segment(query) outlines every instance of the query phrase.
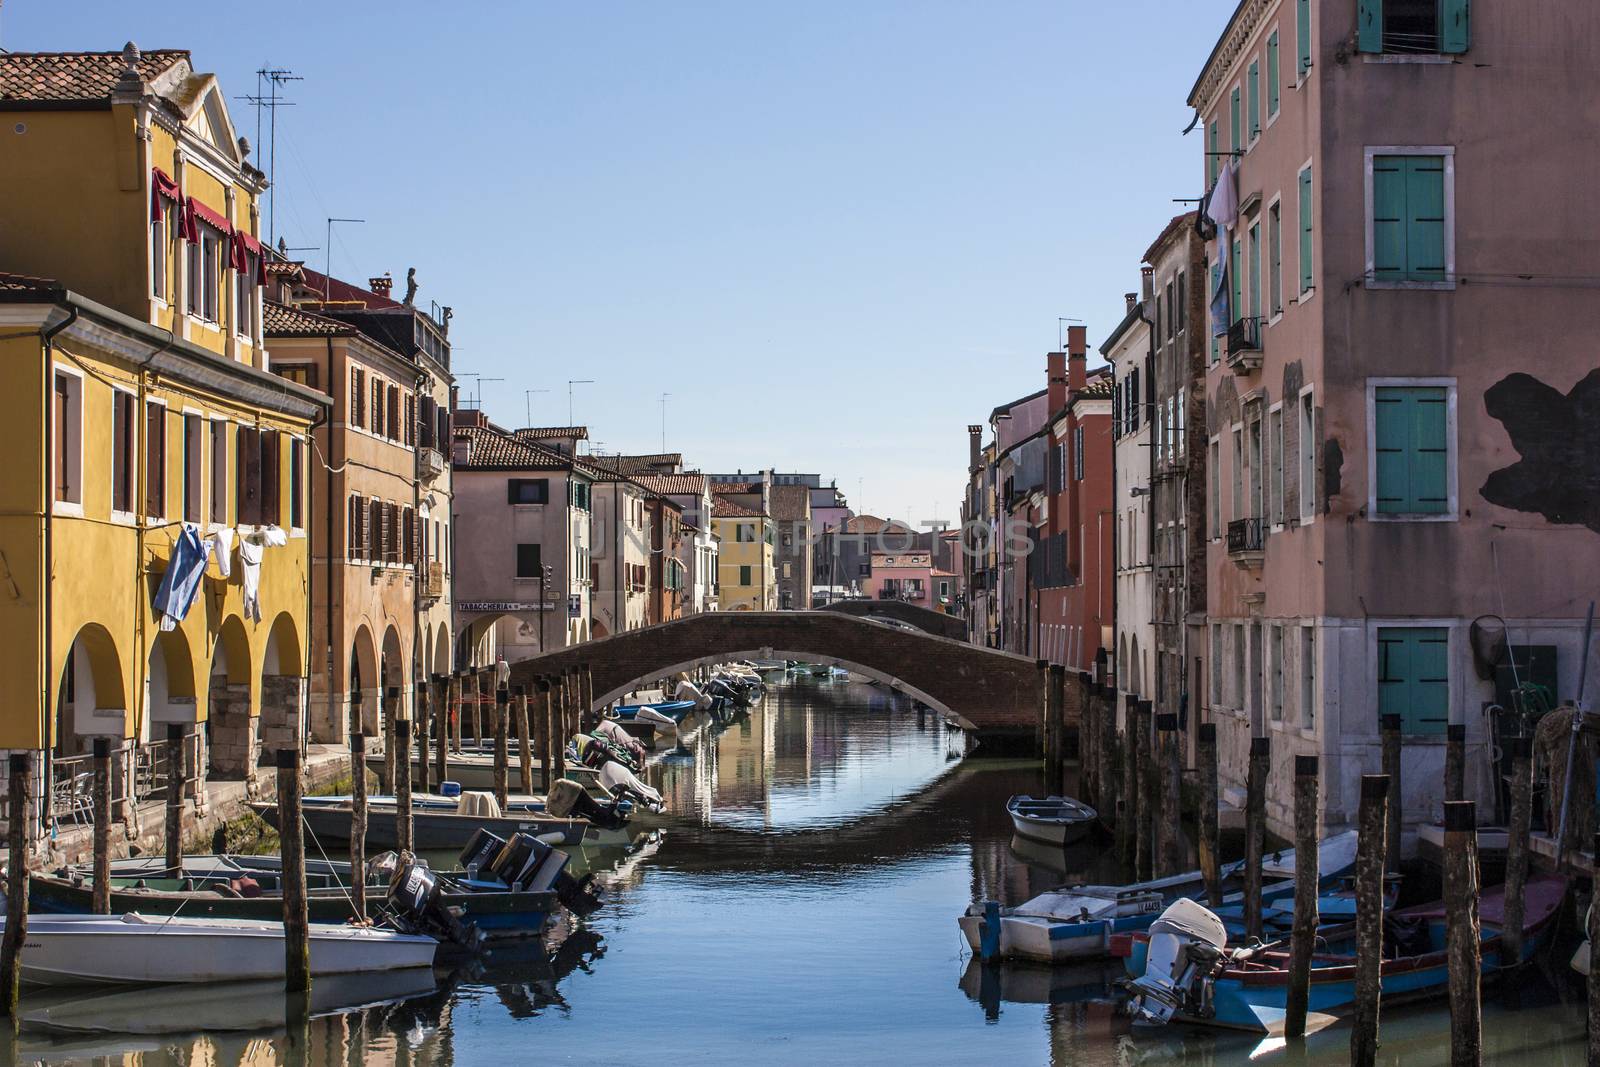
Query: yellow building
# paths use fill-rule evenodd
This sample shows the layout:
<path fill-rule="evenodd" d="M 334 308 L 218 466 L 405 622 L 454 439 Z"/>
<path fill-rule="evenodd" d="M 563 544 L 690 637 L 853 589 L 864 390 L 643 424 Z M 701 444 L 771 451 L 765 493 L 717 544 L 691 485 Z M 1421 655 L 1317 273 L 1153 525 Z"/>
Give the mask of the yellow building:
<path fill-rule="evenodd" d="M 258 196 L 266 184 L 235 136 L 215 77 L 193 71 L 186 51 L 140 53 L 130 45 L 120 53 L 0 53 L 0 107 L 6 144 L 0 158 L 0 387 L 4 407 L 0 514 L 0 668 L 14 696 L 0 715 L 0 749 L 45 751 L 54 809 L 66 805 L 91 736 L 121 739 L 120 767 L 134 783 L 170 723 L 181 724 L 209 777 L 245 777 L 254 771 L 258 747 L 294 744 L 303 723 L 311 572 L 307 552 L 309 432 L 328 407 L 322 394 L 271 374 L 262 344 Z M 157 611 L 157 593 L 179 542 L 202 548 L 203 576 L 181 619 Z"/>
<path fill-rule="evenodd" d="M 720 544 L 718 558 L 719 592 L 719 611 L 777 610 L 777 589 L 774 562 L 773 523 L 769 513 L 760 505 L 763 498 L 761 482 L 748 487 L 736 482 L 733 486 L 713 486 L 712 529 Z"/>

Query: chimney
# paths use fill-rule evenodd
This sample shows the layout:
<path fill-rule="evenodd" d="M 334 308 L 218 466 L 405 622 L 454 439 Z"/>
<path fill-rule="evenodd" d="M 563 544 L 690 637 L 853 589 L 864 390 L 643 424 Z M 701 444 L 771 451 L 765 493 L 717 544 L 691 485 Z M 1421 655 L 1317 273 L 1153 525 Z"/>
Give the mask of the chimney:
<path fill-rule="evenodd" d="M 1147 302 L 1153 300 L 1153 266 L 1146 265 L 1141 268 L 1142 299 Z"/>
<path fill-rule="evenodd" d="M 1065 353 L 1058 351 L 1047 353 L 1047 401 L 1046 418 L 1052 418 L 1065 407 L 1066 403 L 1068 385 Z"/>
<path fill-rule="evenodd" d="M 1068 366 L 1067 370 L 1068 388 L 1073 391 L 1081 390 L 1086 387 L 1086 360 L 1087 352 L 1086 325 L 1068 325 Z"/>
<path fill-rule="evenodd" d="M 387 272 L 382 276 L 369 278 L 369 287 L 374 294 L 388 298 L 391 292 L 393 283 L 391 275 Z"/>
<path fill-rule="evenodd" d="M 459 403 L 459 386 L 451 385 L 449 392 L 449 405 L 452 412 L 460 410 Z"/>
<path fill-rule="evenodd" d="M 771 498 L 773 473 L 770 468 L 762 471 L 761 490 L 761 511 L 765 514 L 771 515 Z"/>
<path fill-rule="evenodd" d="M 1139 299 L 1139 294 L 1132 292 L 1125 294 L 1125 311 L 1130 314 L 1134 311 Z"/>
<path fill-rule="evenodd" d="M 983 431 L 983 426 L 979 424 L 969 424 L 967 430 L 969 437 L 969 473 L 976 473 L 979 468 L 979 460 L 981 452 L 981 439 Z"/>

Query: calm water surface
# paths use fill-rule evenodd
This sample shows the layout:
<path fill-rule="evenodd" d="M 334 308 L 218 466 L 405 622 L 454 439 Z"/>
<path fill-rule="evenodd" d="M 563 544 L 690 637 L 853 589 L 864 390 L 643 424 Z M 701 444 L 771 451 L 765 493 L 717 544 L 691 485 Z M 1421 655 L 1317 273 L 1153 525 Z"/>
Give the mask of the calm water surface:
<path fill-rule="evenodd" d="M 953 921 L 967 901 L 995 896 L 1011 904 L 1068 879 L 1118 880 L 1123 874 L 1099 846 L 1062 856 L 1014 851 L 1004 799 L 1040 786 L 1031 764 L 962 756 L 964 740 L 902 698 L 864 684 L 799 680 L 773 689 L 764 705 L 714 737 L 704 737 L 651 772 L 682 819 L 632 855 L 594 853 L 579 857 L 611 888 L 607 905 L 584 924 L 564 924 L 551 945 L 508 948 L 447 974 L 411 976 L 318 985 L 318 1017 L 292 1039 L 279 1022 L 283 996 L 272 988 L 52 995 L 74 1019 L 94 1019 L 113 1033 L 56 1036 L 25 1030 L 14 1056 L 20 1062 L 146 1065 L 631 1063 L 749 1064 L 826 1063 L 1076 1064 L 1344 1062 L 1349 1031 L 1337 1025 L 1294 1053 L 1247 1037 L 1178 1030 L 1156 1038 L 1132 1034 L 1104 989 L 1115 968 L 983 968 L 971 962 Z M 1486 1008 L 1485 1037 L 1491 1063 L 1582 1063 L 1583 1007 L 1536 975 L 1522 1012 Z M 1385 1013 L 1383 1063 L 1447 1063 L 1447 1018 L 1438 1010 Z"/>

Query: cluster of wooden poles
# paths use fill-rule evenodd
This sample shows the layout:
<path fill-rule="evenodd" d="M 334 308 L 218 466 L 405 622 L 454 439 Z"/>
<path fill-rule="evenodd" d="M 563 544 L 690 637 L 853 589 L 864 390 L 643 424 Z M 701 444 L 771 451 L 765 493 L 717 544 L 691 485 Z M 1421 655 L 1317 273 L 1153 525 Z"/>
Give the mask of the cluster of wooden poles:
<path fill-rule="evenodd" d="M 1114 688 L 1085 673 L 1080 674 L 1079 760 L 1083 798 L 1113 818 L 1118 852 L 1142 880 L 1181 872 L 1186 858 L 1181 826 L 1180 788 L 1184 772 L 1183 741 L 1176 714 L 1154 712 L 1151 701 L 1125 697 L 1125 728 L 1117 730 Z M 1351 1062 L 1359 1067 L 1376 1063 L 1383 946 L 1384 880 L 1400 861 L 1400 716 L 1384 715 L 1381 723 L 1383 772 L 1361 778 L 1356 869 L 1356 1001 L 1351 1038 Z M 1454 725 L 1447 731 L 1443 867 L 1452 1065 L 1482 1063 L 1481 993 L 1482 953 L 1478 899 L 1480 885 L 1475 802 L 1464 799 L 1465 729 Z M 1294 759 L 1295 887 L 1285 1037 L 1296 1041 L 1305 1037 L 1312 963 L 1318 924 L 1321 767 L 1317 755 L 1300 755 Z M 1532 753 L 1529 738 L 1511 741 L 1512 799 L 1506 867 L 1504 916 L 1498 943 L 1490 942 L 1509 986 L 1522 958 L 1531 815 Z M 1246 783 L 1243 905 L 1247 936 L 1259 939 L 1263 934 L 1262 889 L 1267 784 L 1271 765 L 1271 738 L 1251 738 Z M 1197 724 L 1198 851 L 1208 899 L 1215 908 L 1223 902 L 1219 838 L 1217 731 L 1214 723 Z M 1059 782 L 1065 749 L 1065 672 L 1060 666 L 1047 665 L 1045 742 L 1051 775 Z M 1589 985 L 1589 1063 L 1600 1065 L 1600 958 L 1594 958 Z M 1600 946 L 1600 906 L 1587 920 L 1591 951 Z"/>
<path fill-rule="evenodd" d="M 449 751 L 462 751 L 464 695 L 471 694 L 472 738 L 482 742 L 484 709 L 488 707 L 494 746 L 494 794 L 503 807 L 509 798 L 509 733 L 515 722 L 524 789 L 533 781 L 532 758 L 538 751 L 544 786 L 565 776 L 565 740 L 584 727 L 593 701 L 592 676 L 588 663 L 534 679 L 531 714 L 529 686 L 496 684 L 493 667 L 436 676 L 417 689 L 417 727 L 402 714 L 400 688 L 389 686 L 383 697 L 385 757 L 381 788 L 394 794 L 400 850 L 412 850 L 412 739 L 425 757 L 436 740 L 435 760 L 419 759 L 418 789 L 427 793 L 431 781 L 446 781 Z M 309 928 L 302 807 L 301 751 L 294 747 L 275 752 L 286 952 L 285 979 L 287 991 L 302 994 L 310 989 Z M 19 959 L 27 930 L 30 804 L 43 803 L 34 787 L 34 755 L 23 752 L 9 756 L 8 847 L 5 930 L 0 942 L 0 1012 L 15 1024 L 21 973 Z M 105 915 L 111 912 L 112 739 L 94 738 L 92 912 Z M 165 868 L 175 876 L 181 875 L 183 791 L 189 773 L 183 724 L 168 727 L 167 799 L 165 829 Z M 366 735 L 358 728 L 350 734 L 352 785 L 351 871 L 364 871 L 367 816 Z M 365 878 L 352 876 L 350 888 L 357 920 L 366 919 Z M 352 707 L 360 707 L 359 694 L 352 694 Z"/>

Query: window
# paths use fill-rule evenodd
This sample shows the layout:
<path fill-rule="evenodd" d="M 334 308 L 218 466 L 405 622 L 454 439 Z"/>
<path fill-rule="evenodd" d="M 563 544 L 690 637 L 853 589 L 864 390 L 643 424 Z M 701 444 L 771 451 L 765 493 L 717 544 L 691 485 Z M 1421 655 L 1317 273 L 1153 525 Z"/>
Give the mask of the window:
<path fill-rule="evenodd" d="M 1250 258 L 1248 282 L 1248 306 L 1250 314 L 1259 319 L 1266 319 L 1261 302 L 1261 272 L 1262 264 L 1260 223 L 1252 223 L 1249 229 Z"/>
<path fill-rule="evenodd" d="M 740 522 L 735 525 L 735 541 L 738 543 L 752 543 L 756 540 L 755 536 L 754 523 Z"/>
<path fill-rule="evenodd" d="M 1242 428 L 1236 426 L 1232 432 L 1232 451 L 1231 455 L 1232 487 L 1230 520 L 1244 519 L 1244 467 L 1243 434 Z"/>
<path fill-rule="evenodd" d="M 1210 518 L 1210 536 L 1213 540 L 1221 537 L 1220 499 L 1221 495 L 1220 488 L 1221 475 L 1220 464 L 1220 443 L 1213 439 L 1209 444 L 1210 498 L 1209 502 Z"/>
<path fill-rule="evenodd" d="M 386 391 L 384 382 L 375 379 L 372 383 L 371 419 L 369 428 L 374 435 L 385 436 Z"/>
<path fill-rule="evenodd" d="M 1246 707 L 1246 690 L 1247 686 L 1246 663 L 1247 644 L 1246 631 L 1244 625 L 1236 625 L 1232 627 L 1234 639 L 1233 644 L 1233 689 L 1231 696 L 1233 706 L 1242 712 Z"/>
<path fill-rule="evenodd" d="M 1210 640 L 1209 644 L 1210 658 L 1210 704 L 1214 709 L 1223 705 L 1222 684 L 1223 680 L 1222 657 L 1222 627 L 1214 622 L 1210 628 Z"/>
<path fill-rule="evenodd" d="M 416 444 L 416 398 L 412 393 L 406 393 L 404 400 L 404 413 L 403 424 L 405 445 L 413 448 Z"/>
<path fill-rule="evenodd" d="M 77 375 L 58 369 L 54 373 L 53 457 L 54 469 L 54 500 L 60 504 L 82 505 L 82 379 Z"/>
<path fill-rule="evenodd" d="M 1283 412 L 1280 405 L 1269 412 L 1267 449 L 1269 453 L 1268 478 L 1269 514 L 1271 525 L 1281 526 L 1285 523 L 1284 506 L 1284 480 L 1283 476 L 1284 454 Z"/>
<path fill-rule="evenodd" d="M 548 503 L 549 479 L 508 479 L 508 505 L 542 505 Z"/>
<path fill-rule="evenodd" d="M 742 586 L 750 586 L 752 583 L 752 567 L 749 565 L 741 565 L 739 569 L 740 574 L 739 583 Z"/>
<path fill-rule="evenodd" d="M 210 504 L 208 516 L 212 523 L 221 524 L 226 521 L 228 497 L 227 492 L 227 473 L 229 469 L 227 453 L 227 423 L 222 420 L 212 420 L 210 424 Z"/>
<path fill-rule="evenodd" d="M 235 525 L 259 524 L 261 520 L 260 479 L 260 433 L 257 429 L 240 426 L 235 433 Z"/>
<path fill-rule="evenodd" d="M 165 405 L 152 401 L 146 401 L 145 468 L 146 497 L 144 510 L 147 518 L 157 519 L 166 516 L 166 458 Z"/>
<path fill-rule="evenodd" d="M 1207 131 L 1207 183 L 1208 189 L 1215 183 L 1221 167 L 1221 162 L 1218 120 L 1212 120 Z"/>
<path fill-rule="evenodd" d="M 202 420 L 198 414 L 184 414 L 183 419 L 183 503 L 182 517 L 185 521 L 198 523 L 202 517 L 202 481 L 203 459 Z"/>
<path fill-rule="evenodd" d="M 588 511 L 590 504 L 590 494 L 591 486 L 587 483 L 574 480 L 569 483 L 569 504 L 576 509 Z"/>
<path fill-rule="evenodd" d="M 1316 491 L 1315 478 L 1315 426 L 1313 394 L 1307 391 L 1299 398 L 1299 422 L 1298 449 L 1300 518 L 1308 522 L 1315 514 Z"/>
<path fill-rule="evenodd" d="M 260 449 L 259 476 L 260 523 L 268 525 L 279 525 L 281 520 L 281 468 L 279 446 L 279 432 L 275 430 L 263 430 L 257 434 Z"/>
<path fill-rule="evenodd" d="M 1453 178 L 1453 154 L 1377 154 L 1368 150 L 1368 193 L 1367 278 L 1378 283 L 1453 283 L 1452 221 L 1449 217 Z"/>
<path fill-rule="evenodd" d="M 353 560 L 366 558 L 366 554 L 363 522 L 365 515 L 365 500 L 359 493 L 352 493 L 348 499 L 346 520 L 347 532 L 347 557 Z"/>
<path fill-rule="evenodd" d="M 1073 454 L 1074 480 L 1081 481 L 1085 479 L 1085 456 L 1084 429 L 1081 425 L 1073 429 Z"/>
<path fill-rule="evenodd" d="M 417 547 L 417 528 L 415 510 L 408 506 L 401 510 L 401 522 L 400 527 L 401 543 L 400 550 L 403 564 L 409 567 L 416 565 Z"/>
<path fill-rule="evenodd" d="M 239 335 L 253 339 L 255 332 L 255 318 L 257 287 L 256 282 L 258 275 L 257 256 L 253 253 L 245 253 L 243 259 L 243 268 L 235 272 L 235 282 L 234 287 L 235 307 L 234 318 L 235 330 Z"/>
<path fill-rule="evenodd" d="M 1269 693 L 1270 716 L 1273 721 L 1280 723 L 1283 719 L 1284 677 L 1284 638 L 1282 625 L 1273 624 L 1268 630 L 1270 643 L 1268 653 L 1270 678 Z"/>
<path fill-rule="evenodd" d="M 190 243 L 188 252 L 189 278 L 188 311 L 193 315 L 212 323 L 219 321 L 219 293 L 221 281 L 222 248 L 223 236 L 219 231 L 203 223 L 197 223 L 200 239 Z"/>
<path fill-rule="evenodd" d="M 1251 421 L 1249 427 L 1249 498 L 1248 503 L 1250 510 L 1248 517 L 1260 519 L 1264 514 L 1263 497 L 1264 486 L 1263 471 L 1264 444 L 1262 437 L 1262 424 L 1259 416 Z"/>
<path fill-rule="evenodd" d="M 1247 72 L 1247 101 L 1248 139 L 1252 144 L 1262 131 L 1260 109 L 1260 61 L 1252 59 Z"/>
<path fill-rule="evenodd" d="M 1127 428 L 1129 432 L 1135 432 L 1139 429 L 1141 408 L 1140 399 L 1140 370 L 1136 365 L 1130 372 L 1127 379 L 1128 385 L 1128 409 Z"/>
<path fill-rule="evenodd" d="M 290 507 L 291 515 L 290 524 L 293 529 L 304 529 L 304 458 L 305 450 L 303 441 L 298 437 L 292 437 L 291 442 L 290 459 L 291 465 L 290 472 L 291 486 Z"/>
<path fill-rule="evenodd" d="M 348 418 L 352 426 L 359 428 L 365 428 L 365 404 L 366 400 L 365 383 L 365 371 L 359 368 L 353 368 L 351 372 L 351 381 L 348 399 Z"/>
<path fill-rule="evenodd" d="M 274 373 L 285 379 L 310 388 L 318 388 L 318 381 L 317 368 L 314 364 L 282 364 L 274 363 L 271 368 Z"/>
<path fill-rule="evenodd" d="M 1282 228 L 1281 211 L 1282 205 L 1281 200 L 1273 202 L 1268 211 L 1269 254 L 1268 261 L 1268 297 L 1270 306 L 1269 317 L 1281 314 L 1284 309 L 1282 279 Z"/>
<path fill-rule="evenodd" d="M 1374 476 L 1372 512 L 1382 515 L 1441 515 L 1452 511 L 1450 495 L 1450 399 L 1447 385 L 1427 385 L 1423 386 L 1372 386 L 1372 437 Z"/>
<path fill-rule="evenodd" d="M 1277 115 L 1280 109 L 1281 90 L 1280 83 L 1280 34 L 1275 28 L 1268 38 L 1266 45 L 1265 75 L 1267 80 L 1266 89 L 1266 109 L 1269 122 Z"/>
<path fill-rule="evenodd" d="M 1241 116 L 1241 92 L 1240 87 L 1236 85 L 1231 91 L 1229 99 L 1230 143 L 1230 151 L 1237 155 L 1241 149 L 1242 145 Z"/>
<path fill-rule="evenodd" d="M 1382 627 L 1377 630 L 1378 679 L 1378 710 L 1380 715 L 1395 714 L 1401 716 L 1402 733 L 1416 735 L 1443 734 L 1449 717 L 1448 668 L 1448 631 L 1441 627 Z"/>
<path fill-rule="evenodd" d="M 1297 58 L 1297 82 L 1304 79 L 1312 66 L 1313 50 L 1311 36 L 1311 0 L 1296 0 Z"/>
<path fill-rule="evenodd" d="M 1246 316 L 1243 301 L 1244 290 L 1242 272 L 1244 259 L 1243 254 L 1243 238 L 1235 238 L 1232 244 L 1228 271 L 1230 279 L 1230 323 L 1239 321 Z"/>
<path fill-rule="evenodd" d="M 792 577 L 792 564 L 786 560 L 782 565 L 782 577 L 788 579 Z"/>
<path fill-rule="evenodd" d="M 1305 293 L 1313 288 L 1313 273 L 1312 268 L 1313 240 L 1312 168 L 1309 164 L 1298 173 L 1298 200 L 1300 235 L 1299 247 L 1300 293 Z"/>
<path fill-rule="evenodd" d="M 151 222 L 151 276 L 153 297 L 167 301 L 170 296 L 170 267 L 171 237 L 169 220 L 172 216 L 173 209 L 163 198 L 160 218 Z"/>
<path fill-rule="evenodd" d="M 1175 332 L 1178 336 L 1183 334 L 1187 315 L 1186 271 L 1178 270 L 1176 277 Z"/>
<path fill-rule="evenodd" d="M 1207 332 L 1209 336 L 1209 362 L 1216 365 L 1220 358 L 1220 348 L 1216 331 L 1214 327 L 1214 317 L 1215 297 L 1222 283 L 1222 264 L 1213 263 L 1208 255 L 1205 262 L 1206 278 L 1210 280 L 1206 292 L 1207 312 L 1205 318 Z"/>
<path fill-rule="evenodd" d="M 385 413 L 385 435 L 391 440 L 397 440 L 401 439 L 400 400 L 400 391 L 398 387 L 392 384 L 387 386 Z"/>
<path fill-rule="evenodd" d="M 1315 726 L 1316 675 L 1316 646 L 1314 625 L 1304 625 L 1300 628 L 1300 648 L 1299 659 L 1301 683 L 1299 709 L 1301 726 L 1309 730 Z"/>
<path fill-rule="evenodd" d="M 1358 11 L 1358 51 L 1373 54 L 1458 54 L 1467 51 L 1470 37 L 1469 0 L 1360 0 Z"/>

